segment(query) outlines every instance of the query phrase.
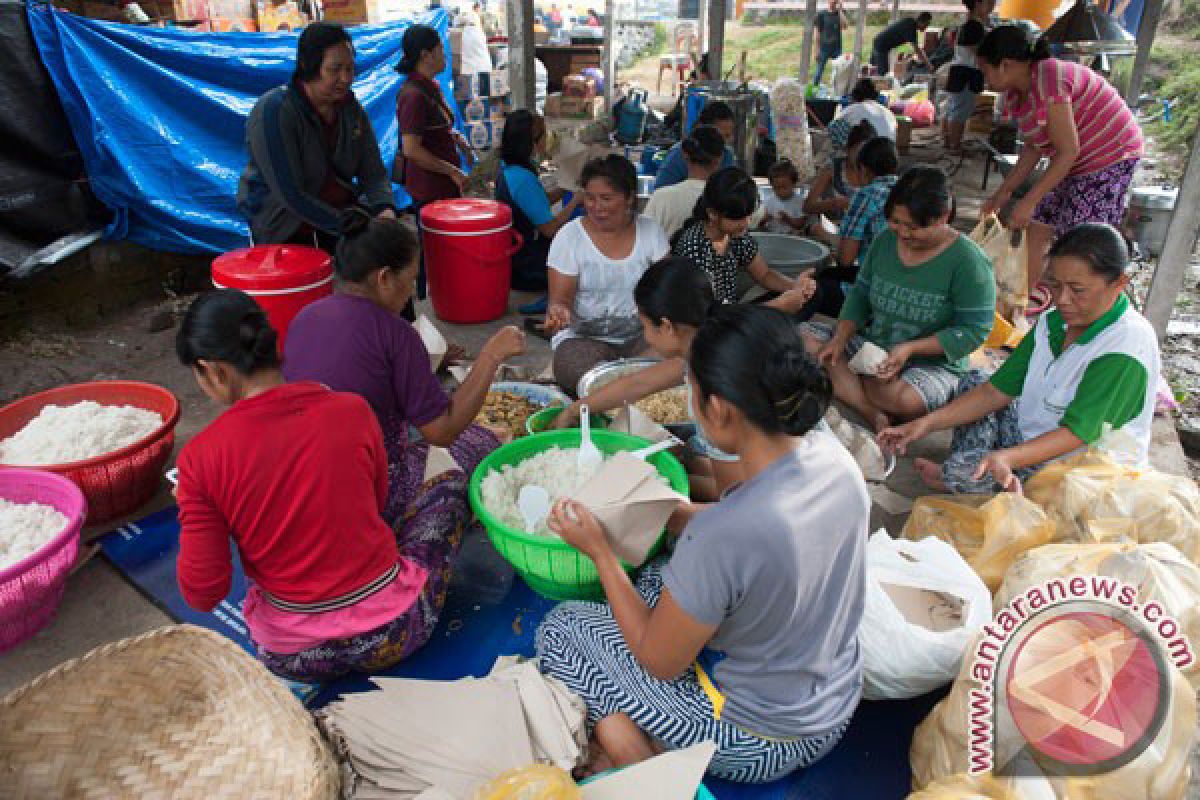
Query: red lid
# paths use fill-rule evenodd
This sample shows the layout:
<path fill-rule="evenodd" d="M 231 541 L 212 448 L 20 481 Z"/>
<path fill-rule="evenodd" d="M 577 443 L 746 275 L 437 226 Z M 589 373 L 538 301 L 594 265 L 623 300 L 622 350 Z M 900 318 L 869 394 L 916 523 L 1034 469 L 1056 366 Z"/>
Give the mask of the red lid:
<path fill-rule="evenodd" d="M 212 264 L 212 278 L 214 283 L 227 288 L 234 288 L 248 291 L 293 289 L 324 281 L 332 275 L 332 262 L 329 254 L 314 248 L 295 245 L 265 245 L 231 251 L 216 258 Z"/>
<path fill-rule="evenodd" d="M 492 200 L 473 198 L 460 198 L 436 201 L 423 207 L 421 211 L 421 222 L 424 227 L 433 230 L 460 233 L 478 233 L 510 227 L 512 220 L 512 212 L 508 205 Z"/>

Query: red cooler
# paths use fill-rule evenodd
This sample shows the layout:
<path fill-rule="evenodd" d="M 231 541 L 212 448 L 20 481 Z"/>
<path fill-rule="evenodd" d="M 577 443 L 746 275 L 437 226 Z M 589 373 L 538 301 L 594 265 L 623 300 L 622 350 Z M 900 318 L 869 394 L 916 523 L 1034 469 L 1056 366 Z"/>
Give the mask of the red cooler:
<path fill-rule="evenodd" d="M 425 206 L 421 211 L 422 241 L 430 296 L 435 313 L 442 320 L 454 323 L 483 323 L 502 317 L 506 313 L 511 273 L 511 258 L 522 247 L 522 237 L 511 228 L 512 212 L 506 204 L 484 199 L 462 198 L 437 201 Z"/>
<path fill-rule="evenodd" d="M 332 293 L 332 262 L 329 254 L 314 248 L 295 245 L 266 245 L 231 251 L 216 258 L 212 264 L 212 281 L 215 287 L 238 289 L 253 297 L 263 309 L 278 335 L 281 353 L 289 324 L 305 306 Z"/>

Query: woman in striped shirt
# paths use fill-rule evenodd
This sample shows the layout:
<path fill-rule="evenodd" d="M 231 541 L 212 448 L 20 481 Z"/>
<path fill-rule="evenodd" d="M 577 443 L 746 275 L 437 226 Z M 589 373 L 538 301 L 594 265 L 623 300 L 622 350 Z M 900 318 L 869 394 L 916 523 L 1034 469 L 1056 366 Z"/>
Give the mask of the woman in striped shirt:
<path fill-rule="evenodd" d="M 1126 208 L 1128 189 L 1144 147 L 1142 132 L 1134 116 L 1115 88 L 1086 66 L 1049 57 L 1048 45 L 1043 39 L 1032 43 L 1023 28 L 1003 25 L 987 34 L 977 48 L 978 64 L 990 88 L 1004 94 L 1004 108 L 1017 123 L 1024 145 L 1016 166 L 983 207 L 983 213 L 997 212 L 1009 202 L 1013 193 L 1032 174 L 1043 156 L 1050 159 L 1045 173 L 1011 209 L 1008 222 L 1013 229 L 1028 229 L 1028 277 L 1031 290 L 1042 276 L 1047 249 L 1054 238 L 1083 223 L 1098 222 L 1120 227 Z"/>

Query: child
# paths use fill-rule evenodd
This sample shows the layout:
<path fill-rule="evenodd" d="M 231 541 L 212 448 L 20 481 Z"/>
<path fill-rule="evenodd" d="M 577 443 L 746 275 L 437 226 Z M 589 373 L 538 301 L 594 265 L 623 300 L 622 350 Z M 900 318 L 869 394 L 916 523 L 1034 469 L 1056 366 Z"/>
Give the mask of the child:
<path fill-rule="evenodd" d="M 808 217 L 803 209 L 807 193 L 806 189 L 796 190 L 799 179 L 799 172 L 791 161 L 784 159 L 776 163 L 769 168 L 767 175 L 772 191 L 765 196 L 764 201 L 765 214 L 762 225 L 764 229 L 774 233 L 800 235 L 805 235 L 809 228 Z"/>

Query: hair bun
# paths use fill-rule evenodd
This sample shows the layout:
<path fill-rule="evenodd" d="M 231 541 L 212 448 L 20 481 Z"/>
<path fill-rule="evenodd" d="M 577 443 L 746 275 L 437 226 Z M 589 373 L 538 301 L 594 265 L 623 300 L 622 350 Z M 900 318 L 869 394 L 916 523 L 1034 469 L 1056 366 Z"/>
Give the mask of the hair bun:
<path fill-rule="evenodd" d="M 812 429 L 826 413 L 832 393 L 832 387 L 828 375 L 800 345 L 788 343 L 784 345 L 766 361 L 762 382 L 783 431 L 794 436 L 802 435 Z"/>
<path fill-rule="evenodd" d="M 371 220 L 371 216 L 364 209 L 357 207 L 350 207 L 343 211 L 339 218 L 339 232 L 341 236 L 346 237 L 356 236 L 366 230 Z"/>
<path fill-rule="evenodd" d="M 247 363 L 260 361 L 268 357 L 276 351 L 278 336 L 270 324 L 265 313 L 259 309 L 245 313 L 238 327 L 238 340 L 240 349 L 247 357 Z"/>

